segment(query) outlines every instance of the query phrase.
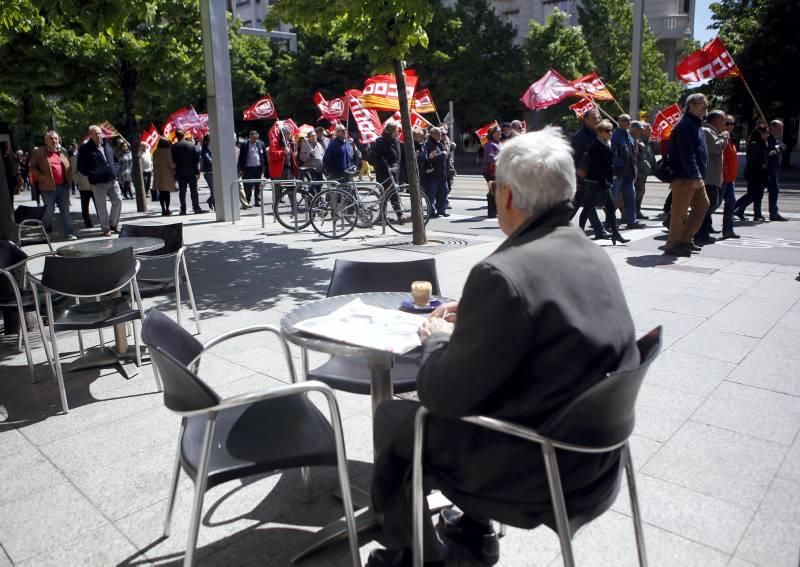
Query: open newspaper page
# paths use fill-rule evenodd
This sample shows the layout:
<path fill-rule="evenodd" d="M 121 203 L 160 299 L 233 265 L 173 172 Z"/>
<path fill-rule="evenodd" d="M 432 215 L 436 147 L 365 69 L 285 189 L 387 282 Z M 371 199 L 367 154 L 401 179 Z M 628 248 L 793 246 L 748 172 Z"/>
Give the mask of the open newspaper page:
<path fill-rule="evenodd" d="M 302 321 L 295 324 L 296 328 L 308 333 L 358 346 L 400 354 L 407 353 L 421 344 L 417 331 L 423 320 L 421 316 L 408 313 L 395 309 L 387 309 L 364 304 L 360 299 L 356 299 L 327 315 Z"/>

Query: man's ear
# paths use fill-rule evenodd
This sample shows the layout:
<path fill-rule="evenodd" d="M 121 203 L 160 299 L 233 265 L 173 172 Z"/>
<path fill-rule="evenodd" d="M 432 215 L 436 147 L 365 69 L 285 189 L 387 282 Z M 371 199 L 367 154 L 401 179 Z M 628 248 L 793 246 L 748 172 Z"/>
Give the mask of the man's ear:
<path fill-rule="evenodd" d="M 512 201 L 513 201 L 512 191 L 507 186 L 506 190 L 500 192 L 502 209 L 509 210 L 513 205 Z"/>

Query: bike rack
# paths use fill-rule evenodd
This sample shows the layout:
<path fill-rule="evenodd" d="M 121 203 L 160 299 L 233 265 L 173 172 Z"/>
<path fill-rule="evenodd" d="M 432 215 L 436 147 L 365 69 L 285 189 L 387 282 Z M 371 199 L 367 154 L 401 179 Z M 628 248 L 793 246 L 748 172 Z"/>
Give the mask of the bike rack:
<path fill-rule="evenodd" d="M 381 210 L 378 212 L 381 219 L 381 226 L 382 230 L 381 235 L 385 235 L 387 226 L 385 215 L 383 215 L 383 199 L 387 190 L 382 183 L 375 181 L 358 181 L 352 180 L 353 186 L 357 189 L 360 187 L 367 188 L 371 187 L 377 190 L 380 196 Z"/>
<path fill-rule="evenodd" d="M 239 179 L 230 184 L 231 203 L 232 211 L 237 205 L 239 194 L 239 189 L 242 188 L 245 183 L 260 183 L 261 199 L 260 198 L 261 205 L 262 227 L 263 229 L 265 226 L 263 217 L 264 215 L 264 186 L 273 182 L 269 179 L 260 178 L 258 179 Z M 234 217 L 231 224 L 236 224 L 236 221 Z M 274 200 L 274 188 L 272 194 Z M 277 222 L 274 218 L 272 222 Z M 239 186 L 236 188 L 233 186 Z"/>

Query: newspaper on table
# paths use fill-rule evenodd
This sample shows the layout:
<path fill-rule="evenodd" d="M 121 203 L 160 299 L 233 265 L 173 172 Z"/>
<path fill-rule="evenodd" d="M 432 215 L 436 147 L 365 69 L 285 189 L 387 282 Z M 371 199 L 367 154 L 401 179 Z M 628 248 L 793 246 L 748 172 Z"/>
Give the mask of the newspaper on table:
<path fill-rule="evenodd" d="M 304 320 L 295 324 L 296 328 L 304 332 L 354 345 L 400 354 L 404 354 L 421 345 L 417 331 L 424 319 L 420 316 L 394 309 L 388 309 L 365 304 L 359 299 L 355 299 L 327 315 Z"/>

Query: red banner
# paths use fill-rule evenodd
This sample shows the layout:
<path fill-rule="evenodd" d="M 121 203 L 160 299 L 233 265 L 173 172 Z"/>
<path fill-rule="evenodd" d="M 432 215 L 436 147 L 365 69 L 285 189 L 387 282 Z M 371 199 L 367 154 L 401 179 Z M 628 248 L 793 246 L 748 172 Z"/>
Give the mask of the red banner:
<path fill-rule="evenodd" d="M 682 114 L 680 106 L 676 103 L 658 112 L 655 116 L 652 128 L 654 137 L 655 136 L 659 139 L 668 139 L 675 125 L 680 121 Z"/>
<path fill-rule="evenodd" d="M 155 150 L 157 143 L 159 139 L 159 133 L 155 125 L 151 123 L 149 130 L 145 130 L 143 131 L 140 139 L 141 143 L 146 144 L 150 153 L 151 153 Z"/>
<path fill-rule="evenodd" d="M 425 129 L 429 128 L 433 125 L 416 112 L 411 112 L 410 117 L 411 127 L 412 129 L 417 128 Z M 404 133 L 402 129 L 400 112 L 397 111 L 383 123 L 382 130 L 385 129 L 386 125 L 389 121 L 393 121 L 397 123 L 400 130 L 400 140 L 404 142 Z"/>
<path fill-rule="evenodd" d="M 595 72 L 575 80 L 571 82 L 572 86 L 581 94 L 583 94 L 598 100 L 605 100 L 610 101 L 615 100 L 613 96 Z"/>
<path fill-rule="evenodd" d="M 591 98 L 586 98 L 568 107 L 575 112 L 576 116 L 581 120 L 587 111 L 597 109 L 597 106 Z"/>
<path fill-rule="evenodd" d="M 254 120 L 272 119 L 279 118 L 271 96 L 268 94 L 256 102 L 245 110 L 243 114 L 243 120 L 247 121 Z"/>
<path fill-rule="evenodd" d="M 360 135 L 360 143 L 367 144 L 374 142 L 380 135 L 382 131 L 382 125 L 376 111 L 364 107 L 361 102 L 362 91 L 354 90 L 349 90 L 344 93 L 348 96 L 351 115 L 356 122 Z"/>
<path fill-rule="evenodd" d="M 578 92 L 573 85 L 552 68 L 542 78 L 530 85 L 530 86 L 520 100 L 529 110 L 539 110 L 547 108 L 556 104 L 568 97 L 577 94 Z"/>
<path fill-rule="evenodd" d="M 736 76 L 740 72 L 727 49 L 719 38 L 716 38 L 701 49 L 690 54 L 677 65 L 676 74 L 681 81 L 692 86 L 698 86 L 716 78 L 723 78 L 730 75 Z"/>
<path fill-rule="evenodd" d="M 118 136 L 124 140 L 121 135 L 112 124 L 108 121 L 104 121 L 97 126 L 101 129 L 103 139 L 113 138 Z M 83 139 L 82 143 L 85 143 L 89 138 L 88 133 Z"/>
<path fill-rule="evenodd" d="M 341 97 L 327 101 L 321 93 L 318 90 L 314 95 L 313 101 L 320 111 L 323 117 L 329 121 L 336 120 L 346 120 L 348 111 L 346 97 Z"/>
<path fill-rule="evenodd" d="M 482 145 L 488 141 L 488 134 L 489 130 L 493 127 L 498 126 L 498 122 L 496 120 L 491 123 L 484 126 L 478 130 L 475 131 L 475 133 L 479 138 Z"/>
<path fill-rule="evenodd" d="M 427 113 L 436 113 L 436 108 L 430 92 L 427 88 L 416 92 L 413 97 L 413 110 L 418 113 L 422 114 Z"/>
<path fill-rule="evenodd" d="M 399 97 L 394 74 L 386 74 L 368 78 L 365 82 L 365 85 L 361 95 L 361 104 L 363 108 L 388 111 L 399 110 Z M 406 89 L 409 102 L 413 101 L 415 89 L 418 79 L 414 70 L 408 68 L 405 72 Z"/>

